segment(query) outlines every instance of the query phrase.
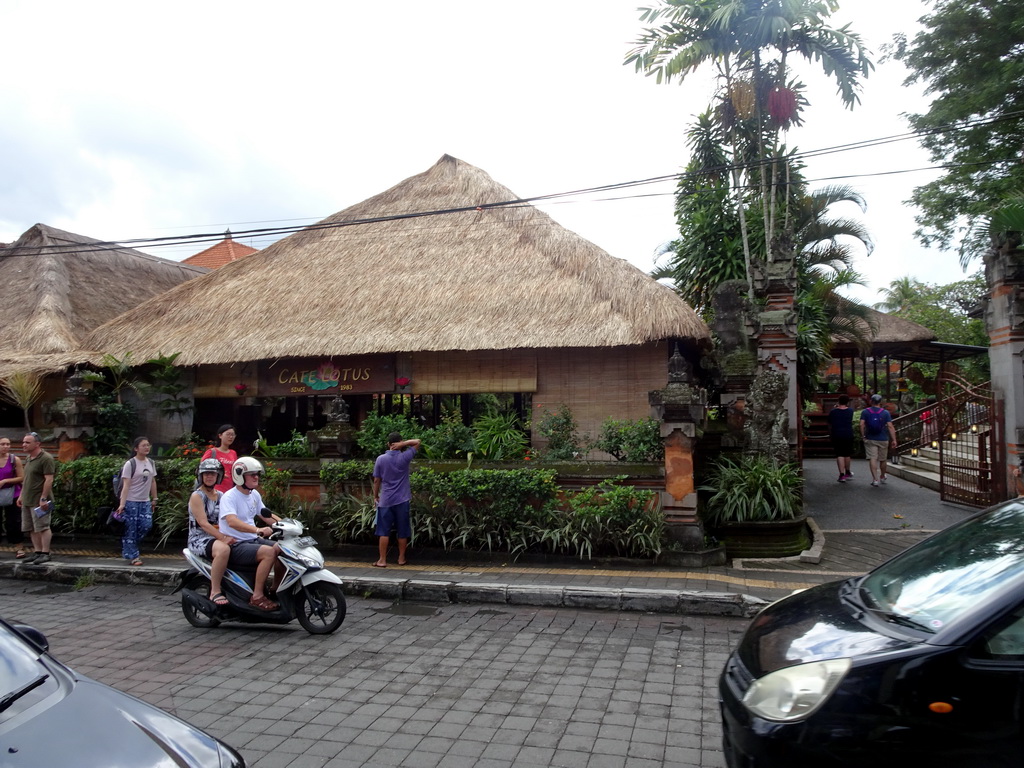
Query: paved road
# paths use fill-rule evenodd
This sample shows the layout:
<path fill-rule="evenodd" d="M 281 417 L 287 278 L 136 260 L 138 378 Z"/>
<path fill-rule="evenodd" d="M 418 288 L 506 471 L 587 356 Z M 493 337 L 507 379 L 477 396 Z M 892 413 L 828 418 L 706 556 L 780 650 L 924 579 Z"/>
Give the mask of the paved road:
<path fill-rule="evenodd" d="M 177 600 L 161 588 L 104 584 L 77 591 L 52 583 L 1 580 L 0 608 L 5 618 L 32 624 L 47 634 L 54 654 L 77 670 L 169 710 L 237 746 L 254 768 L 347 768 L 357 766 L 425 768 L 490 768 L 558 766 L 577 768 L 722 768 L 715 682 L 729 648 L 737 642 L 747 622 L 741 619 L 504 606 L 393 604 L 385 600 L 350 599 L 348 620 L 333 637 L 309 636 L 296 625 L 281 627 L 224 626 L 215 630 L 195 630 L 184 621 Z"/>

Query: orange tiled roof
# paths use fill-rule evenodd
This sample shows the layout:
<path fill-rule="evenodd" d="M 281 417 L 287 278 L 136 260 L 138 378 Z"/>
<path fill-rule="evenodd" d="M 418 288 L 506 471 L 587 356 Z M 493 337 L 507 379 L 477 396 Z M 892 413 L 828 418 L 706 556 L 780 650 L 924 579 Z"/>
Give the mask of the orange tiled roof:
<path fill-rule="evenodd" d="M 234 241 L 229 231 L 224 240 L 198 253 L 183 260 L 183 263 L 195 266 L 205 267 L 211 269 L 217 269 L 230 262 L 254 253 L 259 250 Z"/>

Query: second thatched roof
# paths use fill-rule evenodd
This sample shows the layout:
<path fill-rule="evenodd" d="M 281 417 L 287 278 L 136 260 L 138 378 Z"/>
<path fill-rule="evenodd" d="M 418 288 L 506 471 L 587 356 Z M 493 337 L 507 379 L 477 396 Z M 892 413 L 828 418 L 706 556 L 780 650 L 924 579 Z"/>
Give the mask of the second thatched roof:
<path fill-rule="evenodd" d="M 94 239 L 36 223 L 11 245 L 0 249 L 0 281 L 17 312 L 17 319 L 0 325 L 0 369 L 18 369 L 45 370 L 60 367 L 67 361 L 82 359 L 82 339 L 96 327 L 135 306 L 207 271 L 118 246 L 110 246 Z"/>
<path fill-rule="evenodd" d="M 446 155 L 430 169 L 254 254 L 165 293 L 102 326 L 86 339 L 87 348 L 117 354 L 130 351 L 141 357 L 178 352 L 180 365 L 215 364 L 270 358 L 422 351 L 621 346 L 675 338 L 709 341 L 709 329 L 693 310 L 671 291 L 625 261 L 613 257 L 528 204 L 491 206 L 518 198 L 478 168 Z"/>

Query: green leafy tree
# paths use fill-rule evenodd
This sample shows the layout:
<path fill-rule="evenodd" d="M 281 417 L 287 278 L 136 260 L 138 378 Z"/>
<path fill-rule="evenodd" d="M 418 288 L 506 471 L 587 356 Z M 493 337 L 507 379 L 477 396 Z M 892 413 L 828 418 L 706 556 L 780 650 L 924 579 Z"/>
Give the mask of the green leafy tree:
<path fill-rule="evenodd" d="M 891 281 L 887 289 L 882 292 L 883 300 L 874 305 L 875 309 L 889 313 L 898 313 L 906 311 L 916 300 L 922 288 L 922 283 L 908 276 Z"/>
<path fill-rule="evenodd" d="M 970 248 L 968 225 L 987 215 L 994 205 L 1024 188 L 1024 166 L 1020 161 L 1020 149 L 1024 144 L 1024 122 L 1018 118 L 1024 107 L 1024 59 L 1021 48 L 1024 37 L 1024 4 L 1018 0 L 932 0 L 931 11 L 921 19 L 924 28 L 910 40 L 898 36 L 892 54 L 911 70 L 906 84 L 923 83 L 932 100 L 926 113 L 909 115 L 910 122 L 933 161 L 945 169 L 939 178 L 915 189 L 911 200 L 919 209 L 917 235 L 924 244 L 944 247 L 960 244 L 962 262 L 981 253 Z"/>
<path fill-rule="evenodd" d="M 933 331 L 938 341 L 985 347 L 989 345 L 989 339 L 983 320 L 969 316 L 988 292 L 984 276 L 980 272 L 965 280 L 941 286 L 916 282 L 917 294 L 909 300 L 904 308 L 892 314 L 917 323 Z M 990 376 L 987 355 L 982 355 L 958 361 L 966 376 L 975 381 L 986 381 Z M 928 373 L 934 376 L 934 370 L 928 368 Z"/>

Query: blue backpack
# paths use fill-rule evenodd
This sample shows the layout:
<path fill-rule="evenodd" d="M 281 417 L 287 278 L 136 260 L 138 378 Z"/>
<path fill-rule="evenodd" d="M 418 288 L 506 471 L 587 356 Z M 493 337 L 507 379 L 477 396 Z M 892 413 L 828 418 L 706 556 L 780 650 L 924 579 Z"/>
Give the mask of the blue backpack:
<path fill-rule="evenodd" d="M 884 417 L 888 412 L 881 408 L 877 410 L 873 410 L 873 408 L 867 408 L 862 412 L 862 417 L 866 424 L 866 432 L 876 434 L 885 430 L 886 419 Z"/>

